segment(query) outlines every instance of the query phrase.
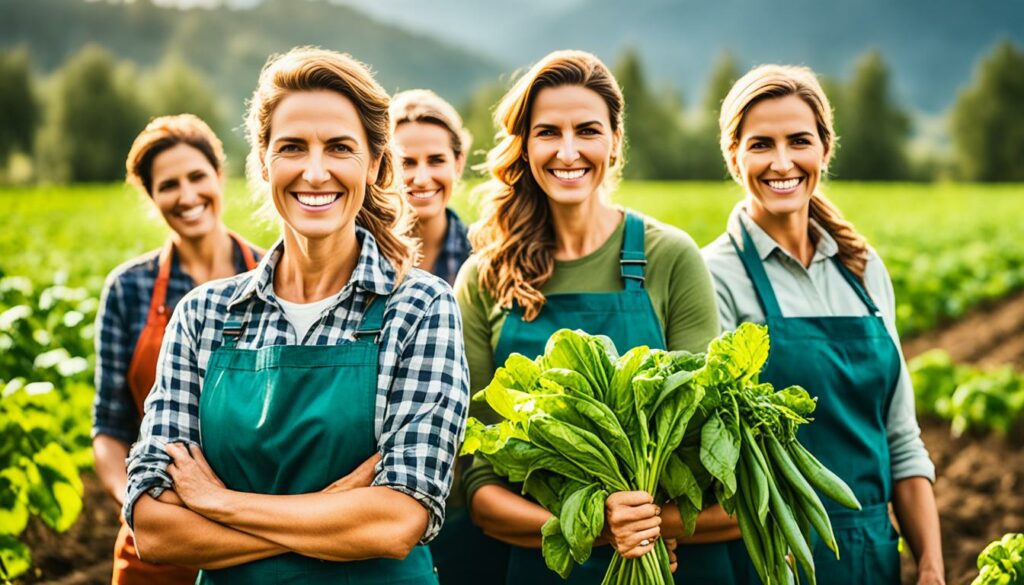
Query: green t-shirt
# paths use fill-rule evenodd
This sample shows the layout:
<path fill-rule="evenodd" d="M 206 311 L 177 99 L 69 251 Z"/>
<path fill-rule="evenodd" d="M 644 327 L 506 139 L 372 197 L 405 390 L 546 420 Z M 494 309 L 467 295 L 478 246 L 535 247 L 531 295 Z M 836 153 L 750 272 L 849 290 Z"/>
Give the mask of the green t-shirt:
<path fill-rule="evenodd" d="M 644 216 L 646 262 L 644 284 L 665 334 L 667 349 L 702 352 L 720 331 L 715 293 L 710 275 L 694 240 L 685 232 Z M 462 315 L 471 391 L 475 393 L 491 382 L 495 369 L 493 359 L 507 311 L 497 306 L 492 296 L 478 286 L 477 256 L 471 256 L 461 269 L 455 284 L 455 293 Z M 619 261 L 624 235 L 624 218 L 605 243 L 588 255 L 574 260 L 556 261 L 552 276 L 540 290 L 545 294 L 580 292 L 609 292 L 623 290 Z M 480 486 L 501 481 L 487 466 L 474 465 L 463 477 L 466 493 L 470 495 Z M 472 401 L 470 415 L 491 422 L 493 417 L 485 403 Z M 630 348 L 617 348 L 624 352 Z"/>

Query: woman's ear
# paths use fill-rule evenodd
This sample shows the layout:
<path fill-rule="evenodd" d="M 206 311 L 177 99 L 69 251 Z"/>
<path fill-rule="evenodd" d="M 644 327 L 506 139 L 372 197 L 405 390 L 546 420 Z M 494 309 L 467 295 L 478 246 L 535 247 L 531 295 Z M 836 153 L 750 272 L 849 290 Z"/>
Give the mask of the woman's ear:
<path fill-rule="evenodd" d="M 366 181 L 368 185 L 376 184 L 377 180 L 378 180 L 380 168 L 383 156 L 376 156 L 370 163 L 368 167 Z"/>

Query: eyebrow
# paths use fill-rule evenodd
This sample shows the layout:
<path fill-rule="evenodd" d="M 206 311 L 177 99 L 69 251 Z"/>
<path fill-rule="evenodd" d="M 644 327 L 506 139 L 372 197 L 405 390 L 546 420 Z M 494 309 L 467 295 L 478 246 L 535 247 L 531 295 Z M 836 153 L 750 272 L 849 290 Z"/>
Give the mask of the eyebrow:
<path fill-rule="evenodd" d="M 590 120 L 575 125 L 575 129 L 580 129 L 593 126 L 603 127 L 603 124 L 598 120 Z M 534 125 L 533 130 L 542 129 L 553 129 L 557 130 L 559 127 L 558 125 L 545 123 L 539 123 Z"/>
<path fill-rule="evenodd" d="M 358 140 L 354 137 L 349 135 L 343 135 L 329 138 L 325 143 L 328 145 L 344 142 L 350 142 L 358 144 Z M 275 143 L 306 144 L 307 140 L 303 138 L 284 136 L 285 137 L 280 137 L 274 140 Z"/>
<path fill-rule="evenodd" d="M 813 133 L 806 131 L 801 132 L 793 133 L 786 136 L 787 139 L 792 139 L 796 138 L 809 137 L 813 136 Z M 768 136 L 753 136 L 748 138 L 748 142 L 753 140 L 754 141 L 771 141 L 775 139 Z"/>

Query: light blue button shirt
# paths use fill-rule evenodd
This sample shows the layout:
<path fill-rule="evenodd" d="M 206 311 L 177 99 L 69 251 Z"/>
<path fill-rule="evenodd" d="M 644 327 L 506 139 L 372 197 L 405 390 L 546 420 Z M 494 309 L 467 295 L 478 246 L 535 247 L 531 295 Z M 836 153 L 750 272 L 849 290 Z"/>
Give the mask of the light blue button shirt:
<path fill-rule="evenodd" d="M 774 289 L 783 315 L 787 317 L 836 316 L 860 316 L 869 314 L 867 308 L 830 259 L 839 252 L 835 240 L 812 218 L 811 225 L 820 235 L 811 264 L 806 268 L 750 218 L 744 201 L 735 207 L 728 220 L 727 232 L 701 250 L 715 283 L 722 330 L 733 330 L 744 322 L 765 322 L 765 314 L 759 303 L 752 283 L 729 238 L 729 234 L 742 244 L 741 220 L 748 231 Z M 867 291 L 880 310 L 886 327 L 901 355 L 901 370 L 887 419 L 887 434 L 891 455 L 891 473 L 894 481 L 917 476 L 925 477 L 934 482 L 935 469 L 922 440 L 916 416 L 912 385 L 895 325 L 895 299 L 892 283 L 884 264 L 874 250 L 870 249 L 864 279 Z"/>

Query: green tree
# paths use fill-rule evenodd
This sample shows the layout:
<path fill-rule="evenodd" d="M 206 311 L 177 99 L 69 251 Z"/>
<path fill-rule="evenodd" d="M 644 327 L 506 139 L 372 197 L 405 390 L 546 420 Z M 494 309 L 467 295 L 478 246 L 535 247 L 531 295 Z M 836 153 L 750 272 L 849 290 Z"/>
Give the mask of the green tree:
<path fill-rule="evenodd" d="M 724 50 L 718 57 L 710 75 L 698 119 L 689 133 L 686 150 L 688 161 L 688 178 L 710 180 L 718 180 L 729 175 L 722 157 L 719 142 L 719 118 L 722 102 L 740 75 L 739 66 L 730 52 Z"/>
<path fill-rule="evenodd" d="M 906 113 L 895 103 L 891 94 L 888 68 L 879 52 L 872 49 L 858 60 L 854 76 L 841 97 L 842 109 L 840 113 L 842 125 L 840 147 L 834 160 L 833 173 L 842 179 L 863 180 L 895 180 L 908 178 L 907 147 L 910 130 L 910 120 Z"/>
<path fill-rule="evenodd" d="M 460 114 L 463 118 L 464 127 L 471 134 L 472 142 L 468 156 L 466 177 L 470 176 L 474 172 L 469 168 L 483 162 L 486 158 L 486 154 L 494 145 L 494 139 L 497 129 L 493 117 L 495 108 L 507 90 L 507 84 L 500 82 L 479 85 L 460 110 Z"/>
<path fill-rule="evenodd" d="M 681 104 L 678 95 L 668 93 L 659 96 L 648 87 L 639 56 L 635 50 L 627 49 L 620 58 L 615 68 L 615 74 L 623 93 L 625 104 L 626 158 L 625 177 L 635 179 L 675 179 L 683 177 L 685 172 L 683 155 L 684 141 Z"/>
<path fill-rule="evenodd" d="M 951 126 L 956 156 L 964 178 L 981 181 L 1024 181 L 1024 166 L 1022 160 L 1024 146 L 1024 52 L 1010 41 L 1003 41 L 976 68 L 972 85 L 961 92 L 952 110 Z"/>
<path fill-rule="evenodd" d="M 14 152 L 30 153 L 33 148 L 33 139 L 41 117 L 41 106 L 34 92 L 29 55 L 26 49 L 0 52 L 0 95 L 0 169 L 4 166 L 10 155 Z"/>
<path fill-rule="evenodd" d="M 164 59 L 160 65 L 146 74 L 141 85 L 141 90 L 149 114 L 153 117 L 189 113 L 197 116 L 202 119 L 216 131 L 222 130 L 222 111 L 217 95 L 206 78 L 178 57 L 173 55 Z"/>
<path fill-rule="evenodd" d="M 124 160 L 134 138 L 144 125 L 147 116 L 135 89 L 135 73 L 128 65 L 119 65 L 108 52 L 96 46 L 86 46 L 73 56 L 58 73 L 53 83 L 54 99 L 50 118 L 42 139 L 44 148 L 39 160 L 48 166 L 66 165 L 66 171 L 60 173 L 54 169 L 40 169 L 40 174 L 75 181 L 108 181 L 124 177 Z"/>

